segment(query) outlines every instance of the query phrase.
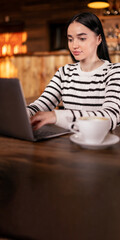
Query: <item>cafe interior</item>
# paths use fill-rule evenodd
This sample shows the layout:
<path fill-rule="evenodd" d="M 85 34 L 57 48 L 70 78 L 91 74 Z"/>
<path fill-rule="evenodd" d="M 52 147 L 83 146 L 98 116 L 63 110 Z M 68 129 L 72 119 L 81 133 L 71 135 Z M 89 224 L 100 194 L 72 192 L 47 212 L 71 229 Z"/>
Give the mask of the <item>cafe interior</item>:
<path fill-rule="evenodd" d="M 5 0 L 0 0 L 0 71 L 0 77 L 17 77 L 20 79 L 24 92 L 26 98 L 37 96 L 41 94 L 53 75 L 59 67 L 72 62 L 69 52 L 68 52 L 65 34 L 65 27 L 68 20 L 74 15 L 80 12 L 90 11 L 96 14 L 101 20 L 103 24 L 106 37 L 112 62 L 120 62 L 120 4 L 119 0 L 110 0 L 108 8 L 102 8 L 98 6 L 88 7 L 89 0 L 67 0 L 57 1 L 59 0 L 24 0 L 20 1 L 14 0 L 9 1 Z"/>
<path fill-rule="evenodd" d="M 91 149 L 82 147 L 70 141 L 69 135 L 59 137 L 35 143 L 9 137 L 0 136 L 0 240 L 120 240 L 120 147 L 119 142 L 107 148 Z M 111 60 L 114 63 L 120 63 L 120 0 L 101 0 L 100 2 L 84 0 L 0 0 L 0 78 L 18 78 L 21 84 L 26 101 L 30 102 L 41 94 L 58 68 L 68 63 L 72 63 L 72 59 L 68 50 L 65 33 L 65 27 L 68 20 L 75 14 L 87 11 L 95 13 L 101 20 L 104 30 Z M 120 137 L 120 131 L 118 128 L 114 133 Z"/>

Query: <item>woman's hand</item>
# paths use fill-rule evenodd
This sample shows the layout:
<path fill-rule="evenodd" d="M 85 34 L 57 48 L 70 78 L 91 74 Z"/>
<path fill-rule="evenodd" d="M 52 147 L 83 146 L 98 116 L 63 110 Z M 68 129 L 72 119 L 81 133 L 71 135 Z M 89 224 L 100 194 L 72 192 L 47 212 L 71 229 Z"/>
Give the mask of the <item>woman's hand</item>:
<path fill-rule="evenodd" d="M 33 127 L 34 130 L 36 130 L 43 126 L 43 125 L 48 124 L 55 124 L 56 122 L 56 115 L 54 111 L 48 112 L 39 112 L 41 111 L 37 112 L 32 118 L 31 116 L 31 123 Z"/>

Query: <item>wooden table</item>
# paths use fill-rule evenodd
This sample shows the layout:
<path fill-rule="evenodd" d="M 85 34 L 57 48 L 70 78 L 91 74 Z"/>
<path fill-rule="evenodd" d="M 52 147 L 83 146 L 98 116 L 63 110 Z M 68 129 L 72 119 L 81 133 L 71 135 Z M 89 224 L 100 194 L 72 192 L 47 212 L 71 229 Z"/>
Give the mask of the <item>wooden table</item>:
<path fill-rule="evenodd" d="M 84 149 L 69 140 L 69 135 L 35 143 L 10 138 L 0 137 L 0 238 L 31 240 L 120 240 L 120 142 L 108 149 L 100 150 L 92 150 Z M 120 137 L 120 131 L 116 130 L 117 133 Z"/>

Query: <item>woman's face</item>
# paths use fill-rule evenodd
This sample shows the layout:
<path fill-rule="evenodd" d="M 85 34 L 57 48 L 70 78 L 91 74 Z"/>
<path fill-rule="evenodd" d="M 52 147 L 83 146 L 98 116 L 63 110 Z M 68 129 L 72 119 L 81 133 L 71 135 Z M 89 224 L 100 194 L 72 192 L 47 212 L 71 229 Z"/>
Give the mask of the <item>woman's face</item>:
<path fill-rule="evenodd" d="M 98 46 L 101 42 L 101 37 L 100 35 L 98 36 L 92 31 L 88 28 L 82 24 L 81 24 L 78 22 L 74 22 L 70 24 L 67 31 L 68 42 L 68 46 L 70 51 L 76 60 L 81 61 L 87 60 L 91 60 L 96 57 L 97 57 L 97 48 Z"/>

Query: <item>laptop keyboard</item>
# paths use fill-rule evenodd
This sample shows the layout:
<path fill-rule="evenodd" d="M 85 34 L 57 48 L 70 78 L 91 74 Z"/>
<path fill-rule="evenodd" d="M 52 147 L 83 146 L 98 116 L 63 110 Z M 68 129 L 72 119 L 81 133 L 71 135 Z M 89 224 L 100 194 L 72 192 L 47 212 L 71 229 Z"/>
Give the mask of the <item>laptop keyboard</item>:
<path fill-rule="evenodd" d="M 42 139 L 46 139 L 62 135 L 69 133 L 70 133 L 70 131 L 66 129 L 59 127 L 53 124 L 47 124 L 49 125 L 45 125 L 39 129 L 33 132 L 34 136 L 37 140 Z"/>

